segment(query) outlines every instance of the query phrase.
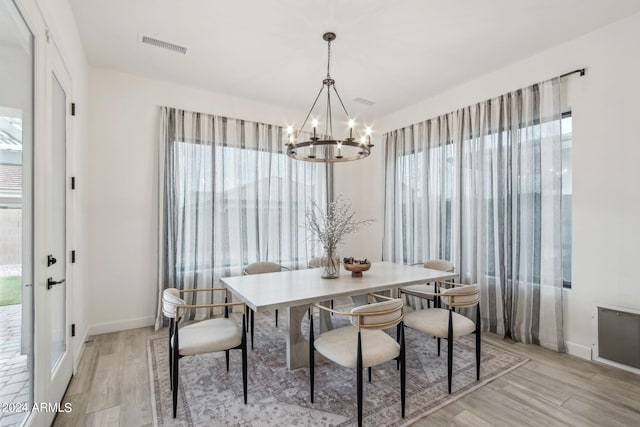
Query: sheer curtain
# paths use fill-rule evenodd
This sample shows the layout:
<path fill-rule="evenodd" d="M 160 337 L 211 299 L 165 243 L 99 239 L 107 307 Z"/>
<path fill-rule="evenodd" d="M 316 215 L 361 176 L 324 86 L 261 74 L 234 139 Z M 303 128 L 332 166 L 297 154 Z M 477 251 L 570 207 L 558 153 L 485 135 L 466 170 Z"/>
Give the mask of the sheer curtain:
<path fill-rule="evenodd" d="M 270 261 L 292 268 L 307 267 L 307 259 L 320 253 L 307 240 L 303 227 L 305 211 L 312 200 L 325 205 L 331 185 L 329 167 L 325 164 L 294 161 L 286 156 L 283 128 L 276 126 L 162 107 L 161 111 L 159 165 L 159 266 L 158 299 L 165 288 L 194 289 L 216 286 L 220 277 L 242 274 L 243 267 L 255 261 Z M 158 310 L 156 327 L 162 326 L 162 315 Z"/>
<path fill-rule="evenodd" d="M 523 342 L 538 344 L 564 352 L 562 301 L 563 278 L 562 233 L 562 183 L 564 172 L 562 161 L 561 81 L 553 79 L 454 112 L 385 134 L 385 223 L 383 259 L 410 264 L 432 258 L 444 258 L 452 261 L 464 282 L 477 282 L 481 287 L 481 307 L 484 327 Z"/>

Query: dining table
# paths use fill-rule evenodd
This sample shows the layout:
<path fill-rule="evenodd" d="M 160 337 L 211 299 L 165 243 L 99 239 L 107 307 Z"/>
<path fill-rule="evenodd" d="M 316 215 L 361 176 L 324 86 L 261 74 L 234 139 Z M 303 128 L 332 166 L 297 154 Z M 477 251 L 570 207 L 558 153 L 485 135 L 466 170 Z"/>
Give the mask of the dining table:
<path fill-rule="evenodd" d="M 308 366 L 308 343 L 302 333 L 302 321 L 312 303 L 321 303 L 342 297 L 352 297 L 356 305 L 366 304 L 366 294 L 390 290 L 391 296 L 396 296 L 397 289 L 404 286 L 454 279 L 459 275 L 454 273 L 390 262 L 373 262 L 370 269 L 364 272 L 362 277 L 353 277 L 348 271 L 342 271 L 339 277 L 330 279 L 321 277 L 321 269 L 306 269 L 222 278 L 220 280 L 234 296 L 256 312 L 279 309 L 287 311 L 286 336 L 287 365 L 290 370 Z M 327 330 L 332 328 L 331 320 L 328 312 L 320 309 L 320 330 Z"/>

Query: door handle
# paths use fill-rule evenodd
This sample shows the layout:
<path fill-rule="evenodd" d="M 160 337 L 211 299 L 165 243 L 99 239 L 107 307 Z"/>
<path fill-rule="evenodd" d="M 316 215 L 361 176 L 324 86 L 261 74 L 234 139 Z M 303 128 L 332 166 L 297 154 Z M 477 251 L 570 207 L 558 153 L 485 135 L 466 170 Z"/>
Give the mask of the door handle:
<path fill-rule="evenodd" d="M 65 280 L 64 278 L 59 281 L 54 281 L 50 276 L 47 280 L 47 289 L 49 290 L 54 286 L 65 282 Z"/>

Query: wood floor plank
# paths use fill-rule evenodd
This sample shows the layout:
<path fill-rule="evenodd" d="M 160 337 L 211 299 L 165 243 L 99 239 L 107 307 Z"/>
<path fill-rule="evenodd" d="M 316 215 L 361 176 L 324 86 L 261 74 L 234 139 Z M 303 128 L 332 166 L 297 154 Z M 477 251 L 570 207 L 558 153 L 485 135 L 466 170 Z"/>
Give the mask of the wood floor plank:
<path fill-rule="evenodd" d="M 112 427 L 118 425 L 120 417 L 120 409 L 119 405 L 114 407 L 94 412 L 87 414 L 85 421 L 85 426 L 90 427 Z"/>
<path fill-rule="evenodd" d="M 537 375 L 534 379 L 521 374 L 521 372 L 527 372 L 522 370 L 517 370 L 499 379 L 509 384 L 510 385 L 521 389 L 541 399 L 546 401 L 550 404 L 560 405 L 566 401 L 571 395 L 568 393 L 553 386 L 552 382 L 546 381 L 546 377 Z"/>
<path fill-rule="evenodd" d="M 78 372 L 74 375 L 68 388 L 66 394 L 71 395 L 88 392 L 95 373 L 97 353 L 95 343 L 86 343 L 81 360 L 78 367 Z"/>
<path fill-rule="evenodd" d="M 77 393 L 79 394 L 65 395 L 62 401 L 63 408 L 66 403 L 71 403 L 71 412 L 61 412 L 56 415 L 53 425 L 55 427 L 67 427 L 82 426 L 86 424 L 85 421 L 87 411 L 88 393 Z"/>
<path fill-rule="evenodd" d="M 101 354 L 97 357 L 95 373 L 89 393 L 90 397 L 87 407 L 87 412 L 92 412 L 120 405 L 123 397 L 121 396 L 123 372 L 123 355 L 120 353 L 111 353 L 109 354 Z"/>
<path fill-rule="evenodd" d="M 553 404 L 537 395 L 533 395 L 526 390 L 526 387 L 519 387 L 510 384 L 501 390 L 513 399 L 518 401 L 523 404 L 535 409 L 539 412 L 546 414 L 558 424 L 578 427 L 587 426 L 598 427 L 602 425 L 595 422 L 579 413 L 574 412 L 560 405 Z"/>
<path fill-rule="evenodd" d="M 492 424 L 475 414 L 467 410 L 463 410 L 457 415 L 452 419 L 453 425 L 461 427 L 491 427 Z"/>
<path fill-rule="evenodd" d="M 152 412 L 150 390 L 150 380 L 146 361 L 134 359 L 124 364 L 123 379 L 121 393 L 122 398 L 120 412 L 120 425 L 143 425 L 153 422 L 151 415 Z M 127 420 L 135 420 L 134 424 L 127 424 Z"/>
<path fill-rule="evenodd" d="M 580 396 L 594 400 L 600 400 L 622 406 L 628 406 L 640 412 L 640 395 L 636 394 L 628 394 L 620 390 L 617 380 L 595 382 L 595 381 L 582 378 L 575 375 L 571 372 L 566 371 L 564 367 L 541 364 L 537 362 L 532 362 L 527 364 L 524 368 L 533 370 L 536 374 L 556 378 L 556 382 L 557 386 L 568 390 L 570 386 L 574 393 L 580 393 Z"/>
<path fill-rule="evenodd" d="M 594 405 L 590 402 L 583 401 L 581 398 L 573 397 L 563 404 L 564 407 L 576 413 L 582 414 L 601 426 L 635 426 L 640 425 L 640 413 L 613 405 L 609 404 Z"/>

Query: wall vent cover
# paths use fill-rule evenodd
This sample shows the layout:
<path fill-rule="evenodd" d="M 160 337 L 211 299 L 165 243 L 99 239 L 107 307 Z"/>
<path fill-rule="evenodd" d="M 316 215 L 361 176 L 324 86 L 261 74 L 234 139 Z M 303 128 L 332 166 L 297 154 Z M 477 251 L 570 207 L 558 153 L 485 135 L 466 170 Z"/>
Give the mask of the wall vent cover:
<path fill-rule="evenodd" d="M 376 102 L 359 97 L 355 98 L 354 97 L 353 101 L 364 105 L 371 106 L 375 104 L 376 104 Z"/>
<path fill-rule="evenodd" d="M 186 54 L 187 48 L 176 44 L 154 38 L 146 36 L 142 36 L 141 41 L 142 43 L 168 50 L 183 54 Z"/>

